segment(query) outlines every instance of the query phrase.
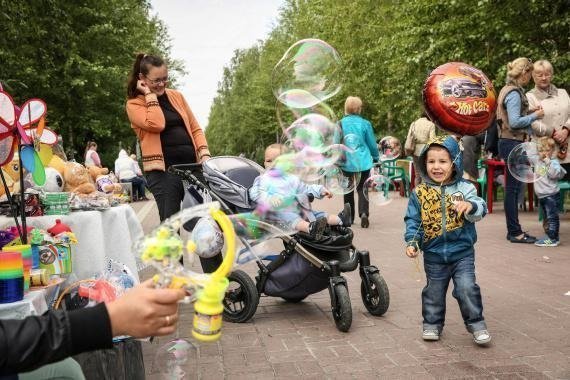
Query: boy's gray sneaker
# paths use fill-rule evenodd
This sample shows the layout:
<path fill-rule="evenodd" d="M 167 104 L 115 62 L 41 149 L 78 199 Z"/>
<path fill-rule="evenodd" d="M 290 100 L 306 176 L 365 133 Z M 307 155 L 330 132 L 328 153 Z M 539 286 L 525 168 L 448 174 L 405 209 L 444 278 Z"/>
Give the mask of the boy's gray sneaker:
<path fill-rule="evenodd" d="M 473 334 L 474 342 L 479 345 L 484 345 L 490 342 L 491 341 L 491 337 L 488 331 L 486 330 L 481 330 L 473 332 Z"/>
<path fill-rule="evenodd" d="M 327 226 L 327 220 L 325 217 L 321 217 L 316 220 L 310 223 L 309 226 L 309 235 L 314 239 L 320 239 Z"/>
<path fill-rule="evenodd" d="M 434 329 L 424 329 L 422 335 L 423 340 L 430 341 L 438 341 L 440 338 L 440 334 L 438 330 Z"/>

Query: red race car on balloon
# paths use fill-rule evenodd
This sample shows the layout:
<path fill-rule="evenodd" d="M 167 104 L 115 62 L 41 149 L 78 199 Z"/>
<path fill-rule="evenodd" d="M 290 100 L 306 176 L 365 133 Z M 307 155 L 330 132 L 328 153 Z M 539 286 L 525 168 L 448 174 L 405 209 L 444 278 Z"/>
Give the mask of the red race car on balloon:
<path fill-rule="evenodd" d="M 442 65 L 433 70 L 425 81 L 423 92 L 423 100 L 426 111 L 431 120 L 440 128 L 455 135 L 476 135 L 486 130 L 491 124 L 495 116 L 497 97 L 491 81 L 487 77 L 481 70 L 467 64 L 459 62 L 451 62 Z"/>

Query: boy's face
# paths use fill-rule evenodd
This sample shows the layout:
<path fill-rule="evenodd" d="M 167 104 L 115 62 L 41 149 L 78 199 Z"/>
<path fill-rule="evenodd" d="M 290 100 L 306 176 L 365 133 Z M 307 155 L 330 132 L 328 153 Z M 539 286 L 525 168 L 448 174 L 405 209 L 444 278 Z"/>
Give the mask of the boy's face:
<path fill-rule="evenodd" d="M 276 148 L 269 148 L 265 150 L 264 162 L 264 166 L 266 169 L 270 169 L 274 166 L 276 158 L 280 155 L 280 150 Z"/>
<path fill-rule="evenodd" d="M 445 148 L 437 146 L 433 146 L 428 149 L 426 160 L 426 168 L 429 178 L 435 182 L 441 184 L 447 184 L 450 180 L 453 174 L 453 166 L 450 154 Z"/>

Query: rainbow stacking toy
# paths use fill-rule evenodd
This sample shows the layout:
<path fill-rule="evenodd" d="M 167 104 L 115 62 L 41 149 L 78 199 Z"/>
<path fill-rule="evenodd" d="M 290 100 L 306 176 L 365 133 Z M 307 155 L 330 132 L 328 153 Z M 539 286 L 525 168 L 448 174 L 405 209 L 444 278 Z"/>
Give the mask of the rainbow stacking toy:
<path fill-rule="evenodd" d="M 24 281 L 24 292 L 28 292 L 30 285 L 30 272 L 33 266 L 32 250 L 31 245 L 27 244 L 28 245 L 16 245 L 4 247 L 1 251 L 17 252 L 21 252 L 22 259 L 23 263 L 24 273 L 23 271 Z"/>
<path fill-rule="evenodd" d="M 24 267 L 21 252 L 0 252 L 0 303 L 7 303 L 16 302 L 22 300 L 24 296 Z"/>

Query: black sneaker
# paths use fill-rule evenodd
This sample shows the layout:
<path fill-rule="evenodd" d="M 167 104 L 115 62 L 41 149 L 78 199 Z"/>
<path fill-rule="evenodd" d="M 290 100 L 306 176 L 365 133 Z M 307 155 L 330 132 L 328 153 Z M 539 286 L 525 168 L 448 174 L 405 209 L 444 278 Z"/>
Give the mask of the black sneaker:
<path fill-rule="evenodd" d="M 338 214 L 339 217 L 342 222 L 342 226 L 345 227 L 350 227 L 352 223 L 351 218 L 351 207 L 349 203 L 345 203 L 344 206 L 343 210 Z"/>
<path fill-rule="evenodd" d="M 361 227 L 364 228 L 368 228 L 369 226 L 369 222 L 368 215 L 366 214 L 362 214 L 360 218 L 361 218 Z"/>
<path fill-rule="evenodd" d="M 318 238 L 322 235 L 324 231 L 327 226 L 327 220 L 325 217 L 321 217 L 316 220 L 310 223 L 309 226 L 309 235 L 313 238 Z"/>
<path fill-rule="evenodd" d="M 523 237 L 519 238 L 513 236 L 509 236 L 508 239 L 511 243 L 518 243 L 529 244 L 533 244 L 537 241 L 536 237 L 534 237 L 524 232 L 523 235 Z"/>

